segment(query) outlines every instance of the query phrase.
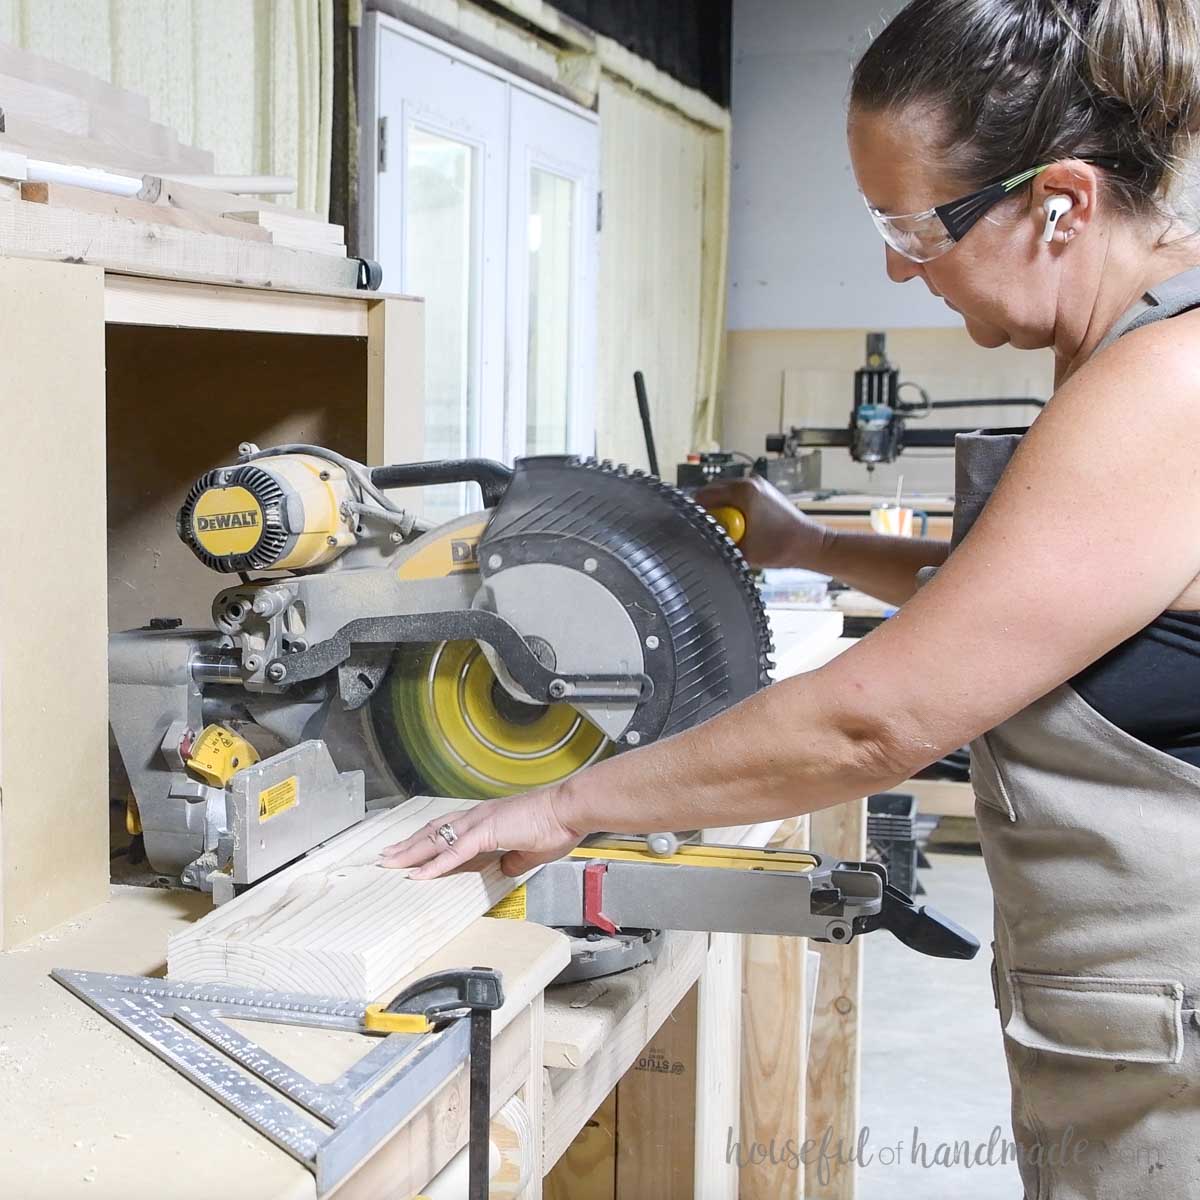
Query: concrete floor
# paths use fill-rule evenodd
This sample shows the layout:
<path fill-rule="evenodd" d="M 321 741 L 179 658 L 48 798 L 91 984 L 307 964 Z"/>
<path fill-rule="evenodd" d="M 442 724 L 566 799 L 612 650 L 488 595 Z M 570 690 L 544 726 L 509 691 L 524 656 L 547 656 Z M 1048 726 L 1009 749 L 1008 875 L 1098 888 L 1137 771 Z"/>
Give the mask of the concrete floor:
<path fill-rule="evenodd" d="M 990 980 L 991 893 L 980 856 L 931 854 L 932 869 L 920 873 L 928 894 L 922 899 L 974 932 L 984 948 L 968 963 L 933 959 L 913 953 L 887 934 L 874 934 L 865 940 L 861 1122 L 867 1134 L 867 1153 L 875 1156 L 860 1172 L 859 1200 L 1015 1200 L 1023 1194 L 1011 1156 L 1003 1166 L 1001 1146 L 995 1146 L 988 1166 L 989 1141 L 1011 1138 L 1007 1077 Z M 982 1165 L 936 1165 L 938 1146 L 966 1142 Z M 922 1146 L 928 1165 L 921 1162 Z"/>

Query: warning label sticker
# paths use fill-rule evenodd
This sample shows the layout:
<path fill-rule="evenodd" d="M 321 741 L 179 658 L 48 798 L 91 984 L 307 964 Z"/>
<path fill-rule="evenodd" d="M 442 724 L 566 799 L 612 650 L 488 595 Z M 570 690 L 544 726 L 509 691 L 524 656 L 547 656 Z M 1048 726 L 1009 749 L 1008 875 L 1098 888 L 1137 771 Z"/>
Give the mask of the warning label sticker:
<path fill-rule="evenodd" d="M 527 908 L 526 887 L 523 883 L 494 906 L 485 915 L 493 918 L 522 920 L 526 919 Z"/>
<path fill-rule="evenodd" d="M 258 802 L 259 819 L 261 823 L 295 806 L 298 802 L 298 777 L 293 776 L 259 793 Z"/>

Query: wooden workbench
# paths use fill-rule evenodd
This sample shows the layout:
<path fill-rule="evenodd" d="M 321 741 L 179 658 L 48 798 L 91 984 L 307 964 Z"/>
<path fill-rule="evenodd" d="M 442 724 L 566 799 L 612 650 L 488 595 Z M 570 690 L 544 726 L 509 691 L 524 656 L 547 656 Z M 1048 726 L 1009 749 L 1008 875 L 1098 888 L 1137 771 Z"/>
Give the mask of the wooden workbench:
<path fill-rule="evenodd" d="M 209 910 L 209 898 L 191 892 L 121 887 L 103 905 L 0 956 L 0 1130 L 0 1195 L 29 1200 L 64 1200 L 77 1195 L 103 1200 L 155 1194 L 175 1200 L 207 1200 L 219 1174 L 221 1194 L 231 1200 L 313 1200 L 316 1193 L 312 1174 L 48 977 L 53 967 L 133 974 L 162 974 L 167 936 Z M 534 924 L 483 919 L 446 945 L 421 972 L 486 960 L 504 973 L 507 1003 L 494 1019 L 493 1111 L 527 1087 L 540 1095 L 542 991 L 569 958 L 564 936 Z M 346 1199 L 412 1194 L 448 1163 L 466 1140 L 465 1088 L 461 1077 L 440 1093 L 432 1109 L 409 1124 L 335 1194 Z M 271 1026 L 272 1051 L 316 1077 L 341 1070 L 362 1051 L 362 1038 Z M 253 1036 L 265 1041 L 263 1026 Z"/>
<path fill-rule="evenodd" d="M 656 1200 L 853 1200 L 856 1186 L 855 1164 L 836 1162 L 824 1180 L 778 1161 L 785 1145 L 826 1138 L 852 1145 L 858 1128 L 861 945 L 809 947 L 804 939 L 761 936 L 674 934 L 669 953 L 657 963 L 594 987 L 580 985 L 547 995 L 546 1200 L 595 1200 L 653 1195 Z M 803 819 L 705 831 L 705 841 L 812 848 L 837 858 L 860 861 L 865 855 L 865 800 Z M 778 680 L 813 670 L 853 644 L 840 636 L 843 615 L 835 610 L 772 610 Z"/>

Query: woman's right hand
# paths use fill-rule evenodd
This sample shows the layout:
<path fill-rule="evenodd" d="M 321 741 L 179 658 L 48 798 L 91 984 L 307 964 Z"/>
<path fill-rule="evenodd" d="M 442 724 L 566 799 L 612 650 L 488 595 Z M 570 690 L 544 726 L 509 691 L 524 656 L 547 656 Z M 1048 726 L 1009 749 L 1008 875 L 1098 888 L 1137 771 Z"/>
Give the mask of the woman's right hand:
<path fill-rule="evenodd" d="M 742 479 L 717 482 L 699 489 L 694 499 L 710 512 L 725 506 L 740 510 L 745 517 L 746 529 L 738 547 L 752 566 L 760 568 L 778 568 L 797 567 L 819 570 L 835 536 L 832 530 L 806 516 L 781 492 L 757 474 Z"/>

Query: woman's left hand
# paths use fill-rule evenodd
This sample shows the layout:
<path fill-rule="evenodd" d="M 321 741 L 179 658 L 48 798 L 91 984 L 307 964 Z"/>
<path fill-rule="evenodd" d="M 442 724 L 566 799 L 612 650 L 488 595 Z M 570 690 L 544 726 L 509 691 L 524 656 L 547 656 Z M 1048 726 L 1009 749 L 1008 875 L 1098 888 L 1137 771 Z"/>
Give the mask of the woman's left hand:
<path fill-rule="evenodd" d="M 502 872 L 511 877 L 520 875 L 537 866 L 565 855 L 580 842 L 584 834 L 568 827 L 560 819 L 554 805 L 562 801 L 557 788 L 546 788 L 510 798 L 481 802 L 475 807 L 435 818 L 405 840 L 383 849 L 379 865 L 391 868 L 416 867 L 410 878 L 432 879 L 465 866 L 480 856 L 505 851 L 500 861 Z M 437 831 L 448 824 L 456 835 L 452 844 Z"/>

